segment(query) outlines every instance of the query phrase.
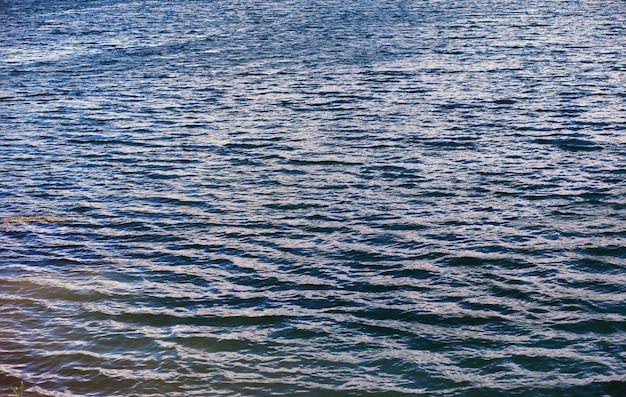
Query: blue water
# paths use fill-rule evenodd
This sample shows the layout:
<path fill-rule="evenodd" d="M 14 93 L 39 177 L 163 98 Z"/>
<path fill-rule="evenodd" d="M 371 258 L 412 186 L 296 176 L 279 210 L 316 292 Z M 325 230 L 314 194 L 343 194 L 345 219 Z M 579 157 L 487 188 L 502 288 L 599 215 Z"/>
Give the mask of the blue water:
<path fill-rule="evenodd" d="M 626 5 L 625 1 L 453 0 L 227 0 L 2 0 L 0 8 L 0 395 L 22 380 L 32 396 L 626 396 Z"/>

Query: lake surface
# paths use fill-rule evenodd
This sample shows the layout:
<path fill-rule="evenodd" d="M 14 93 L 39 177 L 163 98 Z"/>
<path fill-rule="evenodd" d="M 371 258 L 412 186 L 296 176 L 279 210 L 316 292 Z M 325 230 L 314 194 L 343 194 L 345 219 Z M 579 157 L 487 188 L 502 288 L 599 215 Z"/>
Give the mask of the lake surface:
<path fill-rule="evenodd" d="M 0 11 L 0 395 L 23 380 L 32 396 L 624 396 L 626 388 L 626 5 L 625 1 L 453 0 L 117 1 L 3 0 Z"/>

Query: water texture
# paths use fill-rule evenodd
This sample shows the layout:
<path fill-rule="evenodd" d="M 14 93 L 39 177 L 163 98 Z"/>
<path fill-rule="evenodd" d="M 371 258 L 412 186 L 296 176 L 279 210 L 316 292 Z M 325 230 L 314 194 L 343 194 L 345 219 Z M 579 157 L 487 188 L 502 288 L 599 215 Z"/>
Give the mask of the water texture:
<path fill-rule="evenodd" d="M 23 379 L 31 396 L 626 396 L 626 5 L 625 1 L 453 0 L 266 0 L 92 0 L 3 0 L 0 9 L 0 394 Z"/>

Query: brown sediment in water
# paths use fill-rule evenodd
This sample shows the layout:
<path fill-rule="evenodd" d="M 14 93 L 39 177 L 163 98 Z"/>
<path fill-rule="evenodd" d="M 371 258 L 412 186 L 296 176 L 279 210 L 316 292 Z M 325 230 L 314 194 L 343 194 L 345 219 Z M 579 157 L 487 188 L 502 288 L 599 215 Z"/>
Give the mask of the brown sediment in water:
<path fill-rule="evenodd" d="M 24 215 L 12 216 L 2 219 L 1 224 L 4 225 L 12 225 L 33 223 L 44 224 L 61 224 L 69 222 L 75 220 L 76 218 L 69 217 L 65 216 L 41 215 L 34 214 L 32 215 Z"/>
<path fill-rule="evenodd" d="M 79 221 L 81 217 L 63 216 L 40 214 L 32 214 L 28 215 L 15 215 L 0 219 L 0 231 L 10 232 L 20 230 L 20 228 L 28 226 L 47 225 L 62 225 Z"/>

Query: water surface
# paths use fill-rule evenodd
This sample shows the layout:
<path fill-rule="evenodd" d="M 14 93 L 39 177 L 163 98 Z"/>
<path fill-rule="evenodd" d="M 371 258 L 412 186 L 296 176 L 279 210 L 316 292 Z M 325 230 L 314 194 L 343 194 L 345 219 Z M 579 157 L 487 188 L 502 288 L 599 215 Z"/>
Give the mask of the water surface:
<path fill-rule="evenodd" d="M 33 394 L 53 396 L 624 396 L 626 373 L 626 7 L 625 1 L 452 0 L 118 1 L 0 1 L 0 385 L 7 391 L 22 379 Z"/>

